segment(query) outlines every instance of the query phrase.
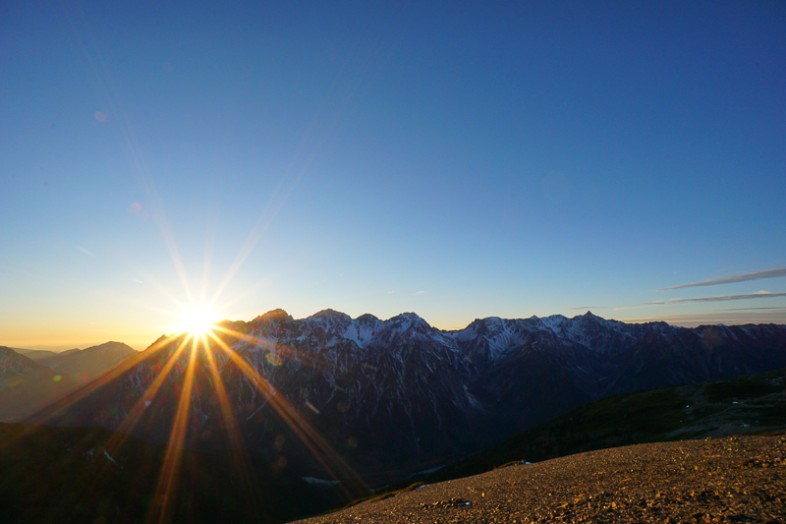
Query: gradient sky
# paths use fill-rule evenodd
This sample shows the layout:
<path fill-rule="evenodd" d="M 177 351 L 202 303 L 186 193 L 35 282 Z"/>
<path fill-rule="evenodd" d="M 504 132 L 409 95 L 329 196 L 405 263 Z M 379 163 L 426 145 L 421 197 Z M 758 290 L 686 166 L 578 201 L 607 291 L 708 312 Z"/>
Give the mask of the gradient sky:
<path fill-rule="evenodd" d="M 299 318 L 329 307 L 356 316 L 368 311 L 382 318 L 412 310 L 437 327 L 453 330 L 479 317 L 593 313 L 622 320 L 664 319 L 672 323 L 786 321 L 786 2 L 251 2 L 52 2 L 0 3 L 0 344 L 21 347 L 80 347 L 113 339 L 142 349 L 173 326 L 187 303 L 214 300 L 223 317 L 247 320 L 279 306 Z"/>

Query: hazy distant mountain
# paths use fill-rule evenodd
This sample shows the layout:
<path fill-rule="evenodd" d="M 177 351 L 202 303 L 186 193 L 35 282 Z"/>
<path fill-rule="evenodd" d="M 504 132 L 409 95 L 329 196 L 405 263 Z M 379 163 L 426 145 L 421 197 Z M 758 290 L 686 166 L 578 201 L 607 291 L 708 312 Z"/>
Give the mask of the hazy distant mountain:
<path fill-rule="evenodd" d="M 321 460 L 311 460 L 311 476 L 330 479 L 327 468 L 339 475 L 344 460 L 371 484 L 384 483 L 461 457 L 592 400 L 631 391 L 710 380 L 786 367 L 786 326 L 771 325 L 676 327 L 663 323 L 625 324 L 588 314 L 570 319 L 560 316 L 511 320 L 492 318 L 477 320 L 460 331 L 440 331 L 412 312 L 383 321 L 368 314 L 355 319 L 331 309 L 297 321 L 279 309 L 247 322 L 227 322 L 223 326 L 236 334 L 220 336 L 260 379 L 250 378 L 213 343 L 210 351 L 225 389 L 233 424 L 250 450 L 283 467 L 319 454 Z M 185 385 L 191 356 L 196 357 L 186 445 L 211 450 L 228 446 L 221 402 L 206 352 L 188 350 L 173 358 L 181 339 L 159 348 L 152 347 L 117 368 L 116 377 L 88 395 L 73 396 L 48 412 L 53 423 L 130 429 L 133 434 L 157 442 L 167 442 Z M 137 425 L 125 425 L 134 408 L 140 413 Z M 167 376 L 150 389 L 159 373 Z"/>
<path fill-rule="evenodd" d="M 27 357 L 35 361 L 57 355 L 58 353 L 54 351 L 44 350 L 31 349 L 15 348 L 10 348 L 19 354 Z"/>
<path fill-rule="evenodd" d="M 0 421 L 14 421 L 27 417 L 76 388 L 87 383 L 108 371 L 137 352 L 125 344 L 117 342 L 108 342 L 103 344 L 82 350 L 78 349 L 69 350 L 61 353 L 0 347 Z"/>
<path fill-rule="evenodd" d="M 67 377 L 57 374 L 48 368 L 22 355 L 7 347 L 0 347 L 0 421 L 8 421 L 17 420 L 29 415 L 73 389 L 74 383 Z"/>
<path fill-rule="evenodd" d="M 0 345 L 0 392 L 17 386 L 25 378 L 37 379 L 42 378 L 51 378 L 54 374 L 47 368 L 35 362 L 31 359 L 17 353 L 14 349 Z"/>
<path fill-rule="evenodd" d="M 55 354 L 38 359 L 38 362 L 61 374 L 68 374 L 75 382 L 84 383 L 91 381 L 138 352 L 124 343 L 111 341 L 84 349 L 74 349 Z"/>

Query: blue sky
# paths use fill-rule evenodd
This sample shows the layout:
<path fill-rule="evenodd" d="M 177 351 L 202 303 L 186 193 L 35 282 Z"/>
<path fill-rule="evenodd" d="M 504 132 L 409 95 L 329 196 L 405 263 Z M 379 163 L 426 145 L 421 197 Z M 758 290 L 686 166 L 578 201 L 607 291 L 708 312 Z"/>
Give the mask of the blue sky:
<path fill-rule="evenodd" d="M 593 313 L 622 320 L 661 319 L 687 325 L 704 322 L 786 322 L 786 226 L 786 4 L 779 2 L 360 2 L 250 2 L 232 6 L 193 2 L 6 2 L 0 10 L 0 345 L 69 347 L 115 339 L 143 348 L 172 326 L 189 302 L 211 301 L 224 317 L 247 320 L 277 306 L 300 318 L 329 307 L 357 316 L 368 311 L 382 318 L 413 310 L 438 328 L 459 328 L 479 317 Z"/>

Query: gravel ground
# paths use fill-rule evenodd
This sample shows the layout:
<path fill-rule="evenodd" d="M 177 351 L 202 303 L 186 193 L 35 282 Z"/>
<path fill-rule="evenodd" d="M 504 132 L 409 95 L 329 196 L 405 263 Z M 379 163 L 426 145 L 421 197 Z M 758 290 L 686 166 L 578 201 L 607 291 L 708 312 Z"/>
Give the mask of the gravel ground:
<path fill-rule="evenodd" d="M 332 514 L 300 521 L 310 523 L 528 523 L 539 522 L 577 523 L 586 522 L 729 523 L 733 522 L 786 523 L 786 436 L 772 437 L 735 437 L 638 445 L 584 453 L 533 464 L 520 464 L 504 467 L 480 475 L 417 488 L 378 500 L 370 500 Z"/>

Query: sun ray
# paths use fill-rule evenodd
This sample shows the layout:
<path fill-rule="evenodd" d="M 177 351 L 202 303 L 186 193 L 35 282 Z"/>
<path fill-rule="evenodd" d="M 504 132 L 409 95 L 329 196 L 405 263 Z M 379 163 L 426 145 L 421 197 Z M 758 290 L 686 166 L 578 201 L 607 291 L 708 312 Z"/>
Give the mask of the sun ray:
<path fill-rule="evenodd" d="M 271 279 L 267 278 L 268 279 L 258 281 L 245 287 L 242 291 L 235 293 L 232 297 L 228 297 L 222 304 L 222 307 L 227 309 L 238 304 L 242 303 L 251 297 L 257 296 L 263 289 L 269 285 Z M 217 300 L 219 295 L 212 296 L 212 300 Z"/>
<path fill-rule="evenodd" d="M 250 464 L 247 448 L 237 426 L 237 420 L 232 411 L 231 403 L 222 380 L 212 351 L 208 346 L 207 335 L 202 335 L 201 340 L 209 372 L 212 379 L 214 388 L 218 401 L 221 414 L 225 425 L 228 438 L 230 442 L 230 451 L 235 471 L 240 480 L 243 496 L 247 502 L 247 507 L 253 510 L 255 498 L 254 493 L 255 476 Z M 257 515 L 249 515 L 249 520 L 253 521 L 257 520 Z"/>
<path fill-rule="evenodd" d="M 212 299 L 214 301 L 221 296 L 232 281 L 237 275 L 247 259 L 251 255 L 260 239 L 264 236 L 273 221 L 284 206 L 297 185 L 305 174 L 306 169 L 296 170 L 290 167 L 281 179 L 263 208 L 255 224 L 250 231 L 244 243 L 239 250 L 231 266 L 216 289 Z"/>
<path fill-rule="evenodd" d="M 148 386 L 129 412 L 125 417 L 107 444 L 107 448 L 112 452 L 122 445 L 128 436 L 134 429 L 138 423 L 147 407 L 149 402 L 153 401 L 161 387 L 185 349 L 188 342 L 188 338 L 183 338 L 179 345 L 166 362 L 161 371 L 157 374 L 152 383 Z"/>
<path fill-rule="evenodd" d="M 180 300 L 158 279 L 151 274 L 134 265 L 130 261 L 130 257 L 127 257 L 129 268 L 138 278 L 150 286 L 170 303 L 171 303 L 177 312 L 185 307 L 185 303 Z M 145 304 L 144 307 L 155 312 L 163 312 L 168 316 L 173 316 L 173 310 Z"/>
<path fill-rule="evenodd" d="M 149 360 L 165 349 L 170 343 L 178 338 L 177 336 L 167 336 L 159 339 L 146 350 L 125 361 L 92 382 L 74 391 L 33 416 L 29 420 L 34 424 L 45 424 L 62 414 L 75 404 L 126 373 L 133 368 Z"/>
<path fill-rule="evenodd" d="M 176 484 L 183 456 L 185 439 L 188 427 L 188 416 L 191 404 L 191 395 L 193 386 L 196 362 L 197 343 L 195 338 L 189 337 L 192 346 L 189 355 L 189 359 L 177 408 L 166 449 L 164 460 L 158 482 L 153 495 L 154 499 L 151 504 L 149 521 L 153 520 L 160 523 L 167 522 L 173 499 L 175 495 Z"/>
<path fill-rule="evenodd" d="M 295 350 L 284 344 L 277 342 L 276 348 L 276 352 L 281 354 L 286 358 L 298 358 L 302 361 L 317 365 L 325 361 L 317 355 L 311 354 L 304 354 Z M 213 331 L 229 335 L 238 340 L 259 346 L 264 346 L 266 341 L 250 334 L 246 334 L 218 324 L 214 326 Z"/>
<path fill-rule="evenodd" d="M 365 483 L 360 477 L 305 419 L 300 416 L 283 395 L 279 394 L 277 390 L 246 361 L 222 340 L 212 333 L 209 335 L 256 389 L 267 398 L 276 412 L 302 442 L 312 455 L 335 480 L 350 481 L 350 488 L 345 487 L 344 481 L 340 484 L 341 488 L 349 498 L 355 498 L 368 493 L 368 488 Z M 337 470 L 344 475 L 339 475 Z"/>

